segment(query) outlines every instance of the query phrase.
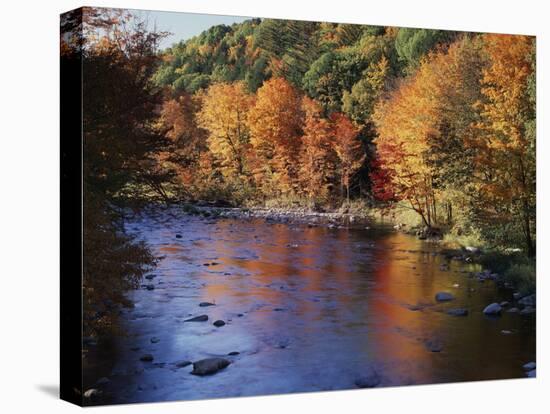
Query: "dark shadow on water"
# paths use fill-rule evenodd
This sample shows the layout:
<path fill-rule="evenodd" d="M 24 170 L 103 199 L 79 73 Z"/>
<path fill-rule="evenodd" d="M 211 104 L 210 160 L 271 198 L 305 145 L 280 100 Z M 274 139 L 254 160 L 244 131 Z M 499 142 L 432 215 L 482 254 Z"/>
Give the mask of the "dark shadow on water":
<path fill-rule="evenodd" d="M 56 384 L 41 384 L 36 386 L 37 389 L 47 395 L 56 399 L 59 399 L 59 386 Z"/>

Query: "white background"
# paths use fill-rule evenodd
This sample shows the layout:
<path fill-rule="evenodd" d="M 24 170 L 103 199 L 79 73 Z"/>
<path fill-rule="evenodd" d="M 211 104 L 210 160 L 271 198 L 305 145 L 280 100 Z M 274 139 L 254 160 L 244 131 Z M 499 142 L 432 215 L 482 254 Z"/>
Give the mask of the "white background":
<path fill-rule="evenodd" d="M 84 5 L 92 5 L 298 19 L 449 29 L 534 34 L 538 35 L 538 203 L 538 351 L 536 380 L 510 380 L 444 385 L 422 386 L 207 401 L 133 405 L 103 408 L 103 412 L 132 413 L 218 412 L 229 413 L 262 412 L 352 412 L 463 413 L 469 411 L 478 413 L 547 412 L 549 399 L 548 282 L 548 220 L 547 216 L 550 154 L 547 134 L 548 98 L 550 81 L 548 12 L 543 1 L 486 1 L 478 0 L 432 1 L 342 0 L 334 1 L 278 0 L 269 2 L 237 0 L 125 0 L 93 1 L 89 3 L 68 0 L 42 1 L 6 0 L 2 5 L 0 64 L 0 181 L 0 406 L 3 413 L 74 413 L 80 409 L 56 398 L 58 378 L 59 291 L 59 215 L 58 16 L 61 12 Z"/>

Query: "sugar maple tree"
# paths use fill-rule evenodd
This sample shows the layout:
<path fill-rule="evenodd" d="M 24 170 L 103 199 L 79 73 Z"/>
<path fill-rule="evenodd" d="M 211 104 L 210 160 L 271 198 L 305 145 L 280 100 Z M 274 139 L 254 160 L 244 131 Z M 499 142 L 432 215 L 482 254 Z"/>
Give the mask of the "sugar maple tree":
<path fill-rule="evenodd" d="M 254 173 L 259 186 L 264 178 L 269 176 L 274 180 L 280 194 L 288 194 L 296 190 L 298 177 L 298 157 L 301 144 L 302 116 L 300 105 L 301 96 L 294 87 L 287 81 L 281 78 L 274 78 L 265 82 L 262 87 L 258 89 L 254 106 L 250 110 L 248 120 L 251 136 L 251 143 L 256 153 L 257 164 Z"/>
<path fill-rule="evenodd" d="M 250 134 L 247 119 L 249 110 L 253 102 L 253 97 L 248 94 L 242 81 L 230 84 L 226 83 L 215 84 L 210 86 L 202 98 L 202 107 L 198 115 L 199 125 L 209 133 L 207 141 L 209 150 L 220 160 L 222 173 L 227 176 L 243 176 L 246 171 L 246 160 L 245 156 L 248 149 Z"/>

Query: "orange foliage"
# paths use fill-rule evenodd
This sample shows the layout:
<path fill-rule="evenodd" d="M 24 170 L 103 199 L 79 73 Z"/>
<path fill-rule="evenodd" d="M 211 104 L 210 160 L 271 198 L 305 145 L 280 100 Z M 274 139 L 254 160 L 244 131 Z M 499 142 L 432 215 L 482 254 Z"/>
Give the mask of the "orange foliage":
<path fill-rule="evenodd" d="M 245 172 L 245 156 L 249 146 L 248 112 L 253 102 L 253 97 L 246 92 L 246 88 L 242 82 L 232 84 L 222 83 L 211 85 L 203 97 L 202 108 L 198 115 L 199 125 L 210 133 L 207 141 L 209 149 L 220 162 L 222 173 L 227 176 L 242 176 Z"/>
<path fill-rule="evenodd" d="M 294 192 L 297 184 L 297 159 L 299 154 L 302 119 L 300 108 L 300 95 L 290 83 L 281 78 L 274 78 L 265 82 L 262 87 L 258 89 L 255 104 L 250 111 L 248 120 L 251 136 L 251 143 L 258 161 L 254 173 L 257 183 L 261 186 L 266 177 L 272 177 L 278 185 L 280 193 L 287 194 Z"/>
<path fill-rule="evenodd" d="M 350 180 L 362 165 L 366 157 L 361 144 L 358 138 L 359 130 L 350 119 L 340 113 L 335 113 L 330 116 L 330 120 L 332 124 L 333 136 L 333 147 L 339 159 L 341 186 L 346 190 L 346 197 L 349 202 L 349 194 Z"/>
<path fill-rule="evenodd" d="M 328 120 L 322 117 L 322 109 L 320 104 L 307 97 L 303 97 L 301 106 L 305 116 L 302 140 L 302 149 L 300 159 L 300 177 L 302 185 L 302 189 L 309 199 L 314 199 L 322 201 L 327 201 L 335 169 L 336 158 L 332 147 L 332 130 L 331 125 Z"/>

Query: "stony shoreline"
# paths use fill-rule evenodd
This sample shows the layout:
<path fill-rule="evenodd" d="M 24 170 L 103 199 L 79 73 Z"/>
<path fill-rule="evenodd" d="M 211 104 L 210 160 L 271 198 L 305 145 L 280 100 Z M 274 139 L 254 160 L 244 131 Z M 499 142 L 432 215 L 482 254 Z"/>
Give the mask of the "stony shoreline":
<path fill-rule="evenodd" d="M 205 217 L 218 217 L 238 219 L 254 219 L 259 218 L 270 222 L 305 225 L 312 227 L 317 226 L 322 226 L 330 228 L 347 228 L 351 227 L 356 228 L 364 228 L 375 221 L 372 217 L 363 215 L 333 211 L 324 212 L 316 211 L 305 208 L 278 208 L 256 207 L 247 208 L 245 207 L 233 207 L 219 206 L 204 204 L 193 204 L 187 203 L 182 206 L 183 211 L 190 214 L 201 215 Z M 391 223 L 386 223 L 389 227 Z"/>

